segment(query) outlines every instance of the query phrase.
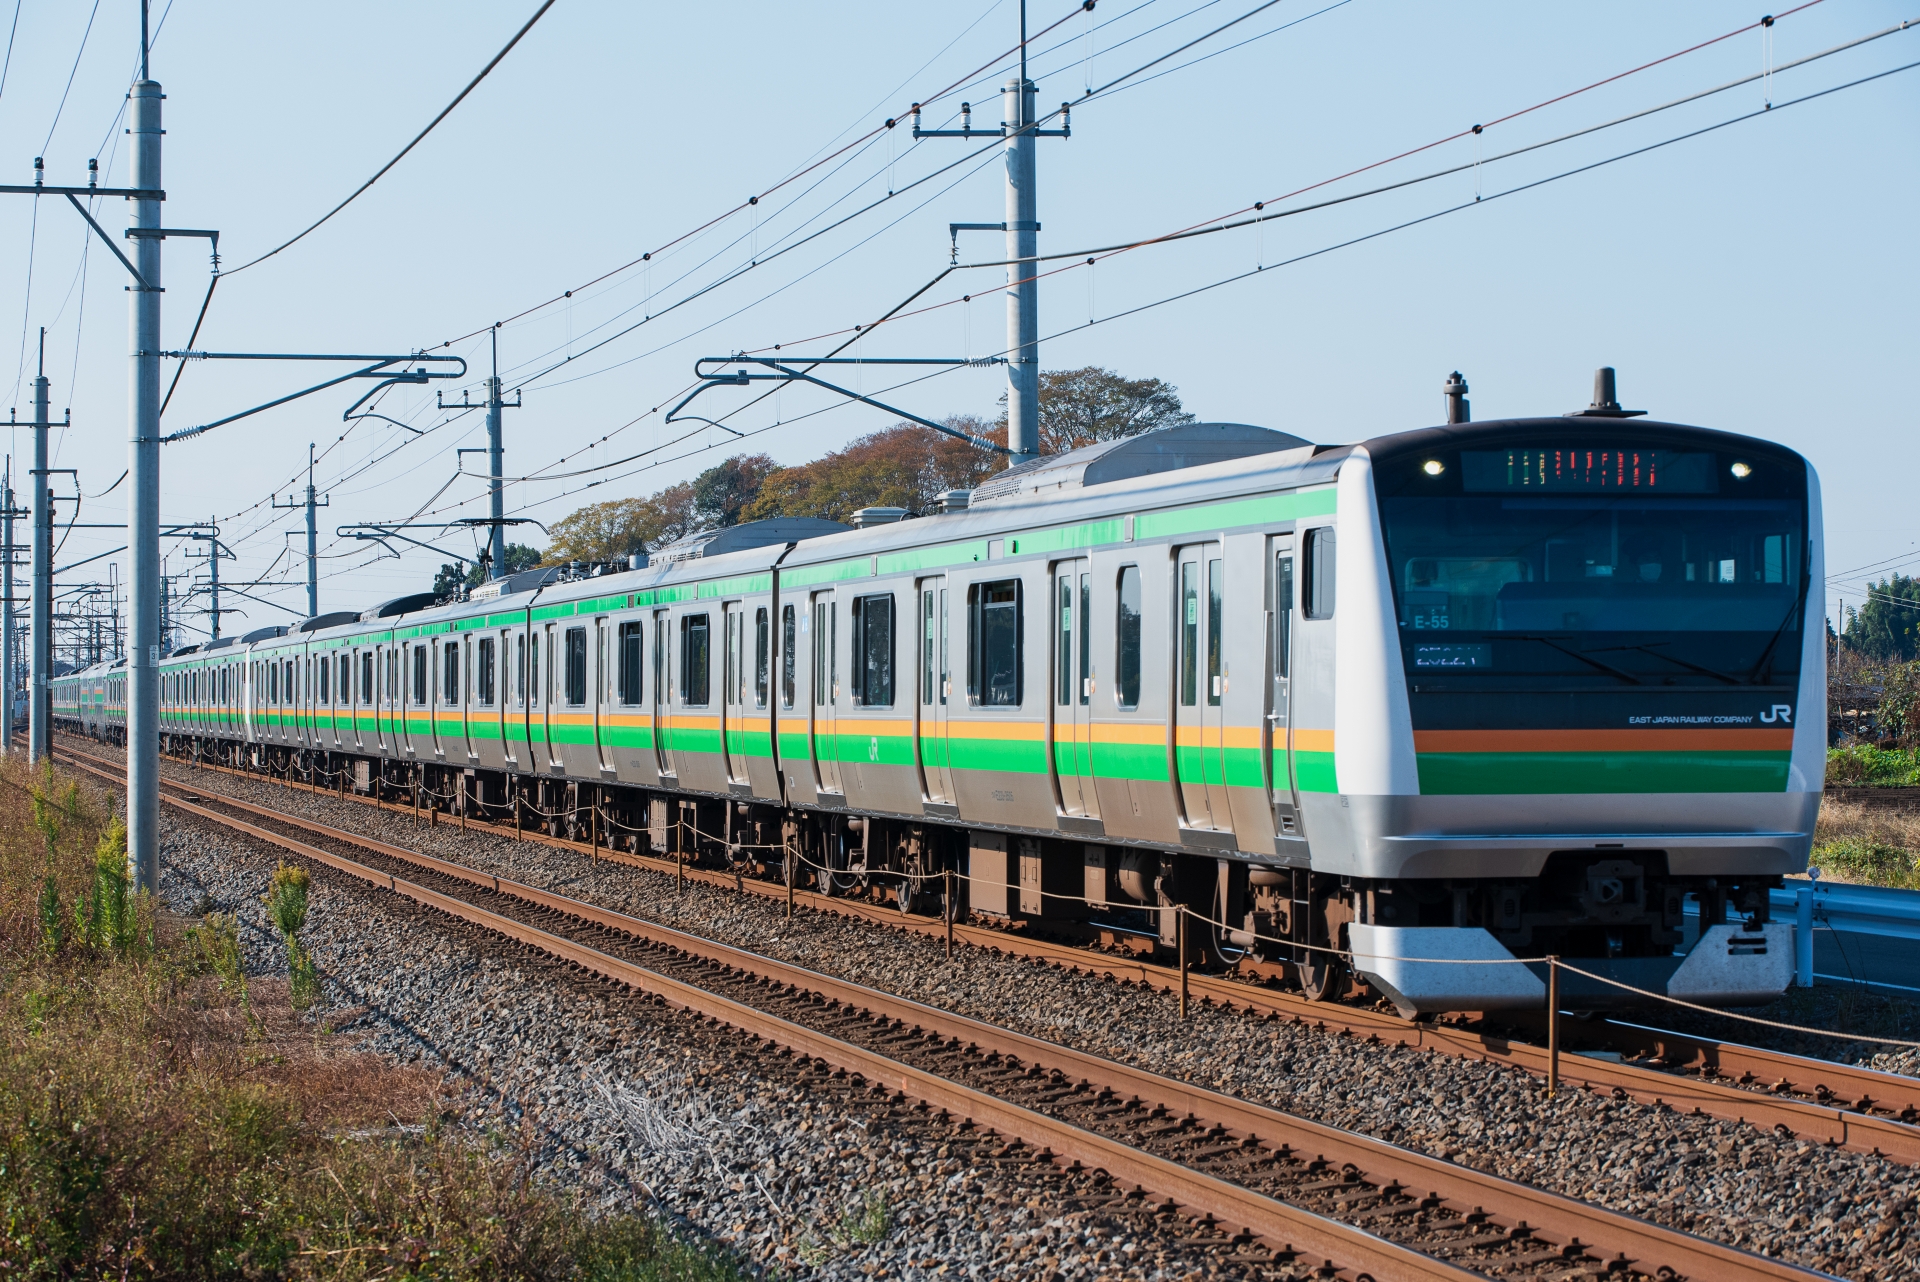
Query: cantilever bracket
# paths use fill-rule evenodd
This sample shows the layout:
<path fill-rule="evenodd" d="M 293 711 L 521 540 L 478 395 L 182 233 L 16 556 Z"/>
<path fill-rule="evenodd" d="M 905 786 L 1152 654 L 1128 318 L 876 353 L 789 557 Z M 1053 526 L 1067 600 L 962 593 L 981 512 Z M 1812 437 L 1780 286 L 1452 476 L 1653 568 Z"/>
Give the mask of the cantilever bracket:
<path fill-rule="evenodd" d="M 785 362 L 757 356 L 736 355 L 731 357 L 700 358 L 695 364 L 695 374 L 702 382 L 671 410 L 663 421 L 672 423 L 680 410 L 702 393 L 714 387 L 747 385 L 755 381 L 804 381 L 990 451 L 1011 456 L 1014 452 L 1004 445 L 916 415 L 855 391 L 828 382 L 803 371 L 790 368 Z M 961 358 L 882 358 L 871 360 L 856 358 L 787 358 L 813 366 L 828 364 L 906 365 L 975 365 L 981 363 Z M 734 373 L 707 373 L 701 367 L 708 364 L 743 364 L 760 365 L 774 372 L 755 374 L 741 367 Z"/>

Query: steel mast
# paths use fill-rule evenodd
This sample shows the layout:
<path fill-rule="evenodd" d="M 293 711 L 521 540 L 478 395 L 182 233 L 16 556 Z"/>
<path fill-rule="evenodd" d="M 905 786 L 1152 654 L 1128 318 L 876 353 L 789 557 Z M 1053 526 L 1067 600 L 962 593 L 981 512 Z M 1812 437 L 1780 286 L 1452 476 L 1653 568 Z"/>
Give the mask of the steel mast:
<path fill-rule="evenodd" d="M 138 276 L 129 293 L 133 336 L 129 471 L 131 482 L 127 540 L 131 565 L 131 612 L 127 679 L 127 815 L 129 868 L 138 891 L 157 894 L 159 877 L 157 787 L 158 782 L 159 540 L 159 437 L 161 318 L 161 203 L 153 194 L 133 199 L 132 221 Z M 162 88 L 150 78 L 148 4 L 141 4 L 141 80 L 131 89 L 132 182 L 140 191 L 157 194 L 162 186 Z"/>

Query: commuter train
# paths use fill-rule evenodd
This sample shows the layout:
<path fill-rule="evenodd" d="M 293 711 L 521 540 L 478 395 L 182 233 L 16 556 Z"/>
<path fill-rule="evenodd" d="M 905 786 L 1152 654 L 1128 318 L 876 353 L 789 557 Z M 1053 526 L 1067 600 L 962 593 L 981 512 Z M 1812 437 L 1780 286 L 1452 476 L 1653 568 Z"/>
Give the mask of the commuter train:
<path fill-rule="evenodd" d="M 421 596 L 179 649 L 160 661 L 162 750 L 589 839 L 606 848 L 670 854 L 924 911 L 952 910 L 1034 931 L 1168 954 L 1181 938 L 1194 965 L 1264 967 L 1322 999 L 1370 985 L 1404 1013 L 1540 1007 L 1549 954 L 1603 979 L 1564 978 L 1569 1006 L 1639 1005 L 1632 988 L 1710 1004 L 1747 1004 L 1776 996 L 1790 975 L 1790 926 L 1768 921 L 1768 889 L 1806 866 L 1824 773 L 1824 636 L 1807 616 L 1808 586 L 1823 580 L 1818 480 L 1801 456 L 1756 438 L 1633 418 L 1614 403 L 1609 388 L 1582 414 L 1441 426 L 1335 447 L 1240 424 L 1186 424 L 1019 465 L 919 516 L 868 508 L 853 525 L 781 518 L 710 531 L 622 565 L 525 572 L 446 604 Z M 125 669 L 102 667 L 56 681 L 56 717 L 94 736 L 124 734 Z"/>

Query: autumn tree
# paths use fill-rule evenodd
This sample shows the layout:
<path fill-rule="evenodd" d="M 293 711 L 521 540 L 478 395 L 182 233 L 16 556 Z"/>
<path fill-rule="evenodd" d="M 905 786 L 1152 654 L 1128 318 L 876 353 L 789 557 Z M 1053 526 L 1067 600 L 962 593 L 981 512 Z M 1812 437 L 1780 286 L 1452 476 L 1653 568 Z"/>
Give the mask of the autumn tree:
<path fill-rule="evenodd" d="M 668 543 L 700 527 L 692 482 L 684 482 L 669 486 L 649 497 L 610 500 L 581 507 L 549 528 L 552 541 L 543 559 L 546 564 L 561 564 L 571 561 L 607 561 Z"/>
<path fill-rule="evenodd" d="M 436 575 L 432 588 L 435 596 L 446 596 L 460 588 L 472 589 L 487 581 L 490 576 L 486 568 L 478 564 L 464 566 L 444 562 Z M 506 566 L 503 576 L 534 568 L 542 563 L 542 551 L 528 545 L 509 543 L 505 549 Z"/>
<path fill-rule="evenodd" d="M 744 519 L 760 519 L 776 516 L 806 516 L 845 521 L 861 507 L 896 506 L 915 512 L 930 512 L 939 496 L 950 489 L 972 489 L 1003 467 L 1002 457 L 962 440 L 921 426 L 904 422 L 860 438 L 812 463 L 778 470 L 767 477 Z M 951 416 L 946 425 L 985 438 L 1004 441 L 1005 431 L 970 416 Z"/>
<path fill-rule="evenodd" d="M 780 468 L 768 454 L 737 455 L 701 473 L 692 483 L 695 510 L 704 526 L 711 528 L 731 526 L 739 522 L 741 515 L 757 497 L 766 478 Z"/>
<path fill-rule="evenodd" d="M 1195 415 L 1184 411 L 1175 387 L 1157 378 L 1128 379 L 1111 370 L 1090 366 L 1077 369 L 1046 371 L 1040 375 L 1039 402 L 1040 451 L 1055 455 L 1086 445 L 1127 437 L 1146 431 L 1195 421 Z"/>

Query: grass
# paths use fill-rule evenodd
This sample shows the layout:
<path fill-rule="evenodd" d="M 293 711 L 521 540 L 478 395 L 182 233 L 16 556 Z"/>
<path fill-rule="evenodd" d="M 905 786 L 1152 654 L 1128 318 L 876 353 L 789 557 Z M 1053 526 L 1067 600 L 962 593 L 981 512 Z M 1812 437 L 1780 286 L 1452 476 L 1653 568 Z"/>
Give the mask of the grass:
<path fill-rule="evenodd" d="M 1920 748 L 1889 749 L 1860 744 L 1829 749 L 1825 782 L 1830 786 L 1920 787 Z"/>
<path fill-rule="evenodd" d="M 202 1279 L 578 1279 L 582 1282 L 719 1282 L 748 1276 L 737 1262 L 712 1244 L 686 1242 L 645 1216 L 596 1216 L 539 1178 L 532 1136 L 476 1136 L 446 1123 L 442 1082 L 360 1051 L 296 1013 L 285 979 L 247 979 L 231 918 L 191 924 L 170 918 L 125 886 L 124 839 L 102 798 L 56 776 L 32 776 L 10 758 L 0 761 L 0 1274 L 22 1278 L 151 1276 Z M 303 915 L 284 902 L 283 930 L 291 946 Z"/>
<path fill-rule="evenodd" d="M 1825 880 L 1920 890 L 1920 814 L 1869 806 L 1862 803 L 1828 799 L 1822 802 L 1811 863 L 1820 869 Z"/>

